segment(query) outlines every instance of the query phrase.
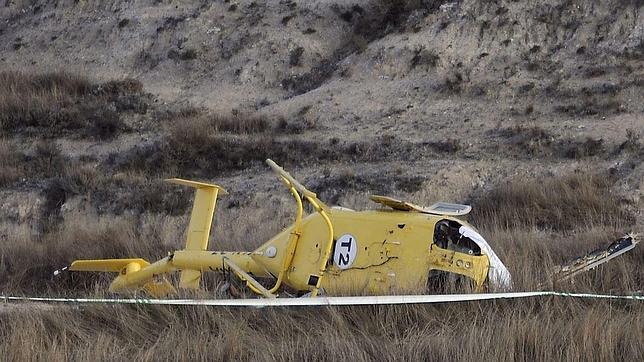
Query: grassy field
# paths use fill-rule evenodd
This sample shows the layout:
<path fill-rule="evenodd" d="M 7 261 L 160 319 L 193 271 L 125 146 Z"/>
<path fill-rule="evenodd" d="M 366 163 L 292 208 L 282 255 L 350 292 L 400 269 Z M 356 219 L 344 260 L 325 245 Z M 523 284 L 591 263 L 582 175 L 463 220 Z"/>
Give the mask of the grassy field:
<path fill-rule="evenodd" d="M 640 360 L 643 353 L 643 310 L 642 303 L 593 301 L 547 298 L 502 302 L 483 302 L 428 306 L 387 306 L 324 308 L 262 309 L 239 309 L 188 307 L 132 307 L 98 306 L 84 308 L 36 306 L 24 306 L 9 313 L 0 314 L 2 323 L 0 351 L 5 360 L 123 359 L 152 360 L 165 359 L 198 360 L 512 360 Z"/>

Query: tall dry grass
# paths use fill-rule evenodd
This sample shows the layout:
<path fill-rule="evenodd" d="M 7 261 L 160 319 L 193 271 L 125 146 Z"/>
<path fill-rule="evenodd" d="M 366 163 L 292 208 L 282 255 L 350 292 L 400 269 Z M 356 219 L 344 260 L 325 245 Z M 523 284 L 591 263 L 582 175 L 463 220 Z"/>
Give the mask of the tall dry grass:
<path fill-rule="evenodd" d="M 15 150 L 16 145 L 12 142 L 3 138 L 0 138 L 0 186 L 10 185 L 21 177 L 23 173 L 21 162 L 21 155 L 17 152 Z"/>
<path fill-rule="evenodd" d="M 80 307 L 29 305 L 3 307 L 0 311 L 0 354 L 7 360 L 127 359 L 150 360 L 337 360 L 345 361 L 390 360 L 599 360 L 640 360 L 644 351 L 644 306 L 640 303 L 573 300 L 569 299 L 546 298 L 515 301 L 499 301 L 437 305 L 243 309 L 225 308 L 137 306 L 98 306 Z"/>

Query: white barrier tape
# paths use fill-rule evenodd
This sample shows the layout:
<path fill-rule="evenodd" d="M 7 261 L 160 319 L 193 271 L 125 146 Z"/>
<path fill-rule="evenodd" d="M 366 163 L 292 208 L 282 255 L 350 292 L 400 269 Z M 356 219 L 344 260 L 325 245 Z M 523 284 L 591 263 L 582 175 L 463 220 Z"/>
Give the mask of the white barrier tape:
<path fill-rule="evenodd" d="M 95 304 L 135 304 L 158 305 L 207 306 L 243 307 L 326 306 L 373 305 L 427 304 L 432 303 L 444 303 L 502 299 L 510 299 L 547 296 L 582 298 L 633 300 L 644 300 L 644 296 L 638 295 L 609 295 L 582 293 L 569 293 L 549 291 L 539 292 L 488 293 L 474 294 L 421 295 L 364 296 L 348 297 L 285 298 L 265 299 L 153 299 L 137 298 L 123 299 L 101 298 L 69 298 L 35 297 L 0 296 L 0 300 L 7 302 L 21 301 L 28 302 Z"/>

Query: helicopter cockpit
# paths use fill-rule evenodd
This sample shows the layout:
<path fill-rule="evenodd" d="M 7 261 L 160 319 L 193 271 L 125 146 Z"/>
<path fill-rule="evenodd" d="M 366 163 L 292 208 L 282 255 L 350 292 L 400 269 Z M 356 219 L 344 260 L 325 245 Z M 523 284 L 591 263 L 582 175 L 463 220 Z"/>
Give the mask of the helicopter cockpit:
<path fill-rule="evenodd" d="M 453 220 L 443 219 L 436 223 L 434 234 L 434 244 L 440 248 L 476 256 L 485 255 L 488 257 L 490 265 L 489 279 L 492 284 L 498 288 L 506 289 L 511 287 L 511 274 L 482 236 L 472 228 Z"/>
<path fill-rule="evenodd" d="M 441 220 L 436 224 L 434 236 L 434 242 L 438 247 L 463 253 L 477 256 L 481 255 L 481 249 L 474 241 L 460 233 L 459 231 L 462 225 L 455 221 L 451 220 Z"/>

